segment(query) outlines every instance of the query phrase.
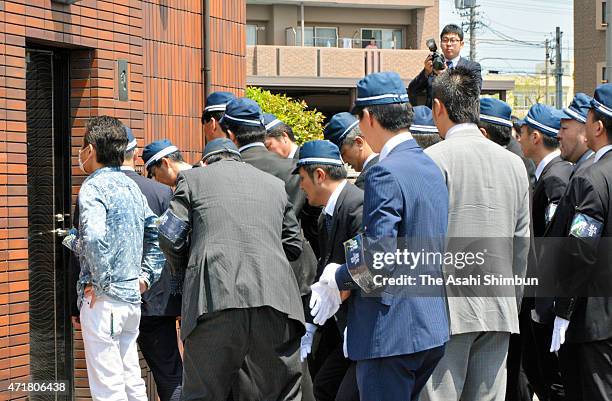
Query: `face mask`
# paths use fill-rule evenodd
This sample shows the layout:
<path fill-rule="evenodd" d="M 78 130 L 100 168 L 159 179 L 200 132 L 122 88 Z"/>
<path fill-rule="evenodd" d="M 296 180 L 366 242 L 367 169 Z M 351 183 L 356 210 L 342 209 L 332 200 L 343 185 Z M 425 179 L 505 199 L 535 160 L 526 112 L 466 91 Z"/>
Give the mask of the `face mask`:
<path fill-rule="evenodd" d="M 84 161 L 81 160 L 81 156 L 82 152 L 87 148 L 82 148 L 84 149 L 79 150 L 78 158 L 79 166 L 80 170 L 84 173 L 87 174 L 89 173 L 85 170 L 84 165 L 89 159 L 89 157 Z M 91 155 L 90 156 L 91 158 Z"/>

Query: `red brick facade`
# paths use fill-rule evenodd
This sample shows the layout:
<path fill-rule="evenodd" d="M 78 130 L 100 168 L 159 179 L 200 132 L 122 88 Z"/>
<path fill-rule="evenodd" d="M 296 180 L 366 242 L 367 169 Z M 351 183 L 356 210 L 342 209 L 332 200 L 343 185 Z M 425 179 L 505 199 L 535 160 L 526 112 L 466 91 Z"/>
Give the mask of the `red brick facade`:
<path fill-rule="evenodd" d="M 154 139 L 169 138 L 186 153 L 189 162 L 195 161 L 203 146 L 203 136 L 200 120 L 205 87 L 203 75 L 205 25 L 209 27 L 212 90 L 222 89 L 242 93 L 245 85 L 245 0 L 211 0 L 209 25 L 205 20 L 204 0 L 82 0 L 68 6 L 45 0 L 0 0 L 0 385 L 0 399 L 16 399 L 25 395 L 5 391 L 7 383 L 28 380 L 30 361 L 29 350 L 28 213 L 26 94 L 26 48 L 33 43 L 68 49 L 70 56 L 70 110 L 72 177 L 72 196 L 76 195 L 83 178 L 76 161 L 88 117 L 105 114 L 115 116 L 131 127 L 141 145 Z M 82 346 L 77 339 L 75 346 L 75 384 L 78 398 L 88 398 Z M 128 61 L 128 101 L 118 101 L 117 82 L 117 62 L 120 58 Z"/>

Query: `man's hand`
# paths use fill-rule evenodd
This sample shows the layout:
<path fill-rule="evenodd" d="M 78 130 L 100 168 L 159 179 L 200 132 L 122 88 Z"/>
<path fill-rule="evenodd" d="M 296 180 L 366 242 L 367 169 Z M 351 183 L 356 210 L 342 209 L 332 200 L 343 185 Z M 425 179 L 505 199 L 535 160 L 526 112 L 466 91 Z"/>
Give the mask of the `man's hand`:
<path fill-rule="evenodd" d="M 143 294 L 148 288 L 148 286 L 145 280 L 141 278 L 139 280 L 139 286 L 140 294 Z"/>
<path fill-rule="evenodd" d="M 72 324 L 75 330 L 81 330 L 80 317 L 76 316 L 72 316 L 71 318 Z"/>
<path fill-rule="evenodd" d="M 318 282 L 311 286 L 312 293 L 310 303 L 311 314 L 314 318 L 313 321 L 315 324 L 322 325 L 339 310 L 341 299 L 339 290 L 330 286 L 330 284 Z"/>
<path fill-rule="evenodd" d="M 565 341 L 565 335 L 569 325 L 571 321 L 558 317 L 555 317 L 553 333 L 552 336 L 550 352 L 557 352 Z"/>
<path fill-rule="evenodd" d="M 432 74 L 433 72 L 433 67 L 432 56 L 430 53 L 426 59 L 425 58 L 424 65 L 424 70 L 428 76 Z"/>
<path fill-rule="evenodd" d="M 94 290 L 92 284 L 87 284 L 84 290 L 84 296 L 85 300 L 89 305 L 90 308 L 93 308 L 94 304 L 96 300 L 96 295 Z"/>
<path fill-rule="evenodd" d="M 317 326 L 306 322 L 306 332 L 301 339 L 300 350 L 300 361 L 303 362 L 307 359 L 307 355 L 311 353 L 314 335 L 317 329 Z"/>

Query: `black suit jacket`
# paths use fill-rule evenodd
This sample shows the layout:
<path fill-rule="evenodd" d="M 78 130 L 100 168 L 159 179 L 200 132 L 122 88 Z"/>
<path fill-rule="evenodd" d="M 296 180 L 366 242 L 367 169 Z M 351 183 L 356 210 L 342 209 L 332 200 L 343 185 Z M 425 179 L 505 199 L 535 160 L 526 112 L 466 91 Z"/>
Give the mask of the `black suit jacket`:
<path fill-rule="evenodd" d="M 255 146 L 246 149 L 241 152 L 242 160 L 260 170 L 270 174 L 282 180 L 285 184 L 285 189 L 293 208 L 294 213 L 300 223 L 301 227 L 308 227 L 312 226 L 316 227 L 316 218 L 312 216 L 306 200 L 305 194 L 300 187 L 299 175 L 291 174 L 297 163 L 296 159 L 287 159 L 267 150 L 264 146 Z M 302 232 L 302 253 L 296 261 L 291 262 L 292 267 L 296 275 L 301 294 L 305 295 L 310 293 L 310 285 L 313 284 L 316 272 L 316 256 L 309 242 L 305 238 L 306 236 Z M 304 232 L 310 231 L 307 228 Z"/>
<path fill-rule="evenodd" d="M 612 277 L 612 259 L 609 240 L 612 235 L 612 224 L 610 218 L 612 207 L 612 152 L 608 152 L 598 162 L 577 171 L 574 175 L 558 208 L 552 225 L 547 233 L 550 237 L 565 238 L 555 247 L 547 247 L 546 257 L 547 271 L 551 271 L 560 284 L 559 288 L 563 294 L 576 295 L 565 298 L 556 298 L 554 307 L 556 315 L 571 321 L 566 336 L 568 342 L 578 343 L 602 340 L 612 338 Z M 597 230 L 598 240 L 591 238 L 579 238 L 569 234 L 577 212 L 603 223 L 601 229 Z"/>
<path fill-rule="evenodd" d="M 181 294 L 180 296 L 177 280 L 182 280 L 182 276 L 176 276 L 173 281 L 173 275 L 167 263 L 166 263 L 159 280 L 152 285 L 152 287 L 142 294 L 142 316 L 179 316 L 181 308 Z M 146 198 L 150 208 L 157 216 L 161 216 L 168 208 L 173 195 L 172 188 L 140 175 L 132 170 L 122 170 L 126 175 L 136 183 Z"/>
<path fill-rule="evenodd" d="M 358 177 L 356 179 L 354 184 L 359 188 L 359 189 L 364 190 L 365 186 L 365 177 L 368 170 L 370 168 L 375 165 L 378 161 L 379 159 L 379 155 L 377 155 L 368 162 L 368 163 L 364 165 L 362 170 Z"/>
<path fill-rule="evenodd" d="M 533 195 L 533 207 L 532 214 L 534 235 L 536 238 L 544 236 L 547 224 L 546 217 L 546 211 L 550 204 L 554 204 L 558 205 L 561 199 L 564 194 L 573 170 L 573 165 L 557 156 L 547 164 L 535 185 Z"/>
<path fill-rule="evenodd" d="M 413 106 L 424 104 L 431 108 L 433 100 L 432 95 L 432 83 L 435 76 L 426 74 L 425 70 L 422 70 L 410 83 L 408 87 L 408 93 L 410 102 Z M 457 66 L 466 68 L 478 74 L 479 80 L 479 89 L 482 89 L 482 84 L 481 67 L 479 63 L 460 57 Z M 421 101 L 419 104 L 419 97 L 425 96 L 425 104 Z"/>

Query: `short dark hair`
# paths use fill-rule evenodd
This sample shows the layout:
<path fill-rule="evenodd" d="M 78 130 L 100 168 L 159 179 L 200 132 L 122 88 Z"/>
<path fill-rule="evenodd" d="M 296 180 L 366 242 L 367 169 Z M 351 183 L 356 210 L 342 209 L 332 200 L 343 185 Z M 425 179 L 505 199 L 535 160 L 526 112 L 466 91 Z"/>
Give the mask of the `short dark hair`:
<path fill-rule="evenodd" d="M 127 135 L 123 125 L 118 119 L 108 116 L 93 117 L 89 120 L 84 138 L 84 145 L 92 144 L 96 151 L 96 158 L 97 162 L 105 166 L 114 167 L 120 167 L 123 163 L 128 141 Z"/>
<path fill-rule="evenodd" d="M 504 126 L 480 120 L 477 127 L 484 129 L 487 133 L 490 139 L 494 142 L 502 146 L 506 146 L 510 143 L 512 136 L 512 128 L 508 126 Z"/>
<path fill-rule="evenodd" d="M 382 128 L 392 132 L 396 132 L 409 129 L 412 123 L 414 113 L 412 107 L 409 103 L 393 103 L 395 104 L 378 105 L 374 105 L 356 108 L 355 112 L 358 116 L 360 120 L 363 118 L 364 109 L 367 109 L 370 114 L 378 121 Z"/>
<path fill-rule="evenodd" d="M 224 160 L 242 161 L 241 157 L 231 152 L 221 152 L 213 155 L 207 158 L 205 161 L 208 165 L 212 164 L 219 161 Z"/>
<path fill-rule="evenodd" d="M 433 98 L 439 100 L 447 109 L 450 120 L 455 124 L 470 123 L 478 123 L 479 119 L 480 103 L 479 97 L 480 93 L 479 81 L 477 73 L 464 67 L 455 67 L 457 68 L 447 70 L 434 78 L 432 86 L 433 90 Z"/>
<path fill-rule="evenodd" d="M 612 117 L 610 117 L 596 110 L 594 110 L 594 115 L 595 121 L 601 121 L 607 133 L 608 141 L 610 144 L 612 141 Z"/>
<path fill-rule="evenodd" d="M 207 123 L 212 119 L 214 118 L 217 122 L 221 120 L 225 113 L 226 112 L 222 111 L 216 110 L 218 111 L 203 111 L 201 119 L 201 121 L 203 125 Z"/>
<path fill-rule="evenodd" d="M 240 146 L 244 146 L 253 143 L 260 142 L 264 142 L 266 131 L 263 125 L 258 126 L 242 125 L 234 124 L 228 121 L 224 121 L 221 126 L 225 126 L 227 130 L 228 129 L 235 135 L 236 139 Z"/>
<path fill-rule="evenodd" d="M 455 24 L 449 24 L 445 26 L 441 32 L 440 37 L 441 40 L 444 35 L 451 34 L 456 34 L 458 35 L 460 40 L 463 41 L 464 39 L 464 33 L 462 29 L 462 28 Z"/>
<path fill-rule="evenodd" d="M 521 119 L 513 115 L 511 118 L 514 130 L 519 134 L 520 134 L 522 126 Z"/>
<path fill-rule="evenodd" d="M 279 138 L 283 136 L 283 133 L 286 133 L 289 138 L 292 142 L 295 142 L 295 137 L 292 128 L 286 124 L 281 122 L 269 129 L 266 133 L 266 137 L 268 137 Z"/>
<path fill-rule="evenodd" d="M 303 166 L 302 166 L 310 178 L 314 180 L 314 174 L 317 169 L 321 169 L 333 180 L 338 181 L 347 178 L 347 171 L 344 166 L 331 165 L 327 164 L 308 164 Z"/>
<path fill-rule="evenodd" d="M 541 134 L 542 138 L 542 142 L 545 148 L 551 150 L 555 150 L 560 147 L 559 146 L 560 144 L 557 138 L 554 138 L 549 136 L 538 130 Z M 536 130 L 531 127 L 532 126 L 527 126 L 529 135 L 533 134 Z"/>
<path fill-rule="evenodd" d="M 442 140 L 438 133 L 428 133 L 415 131 L 411 131 L 413 137 L 417 143 L 421 148 L 425 149 L 441 141 Z"/>

